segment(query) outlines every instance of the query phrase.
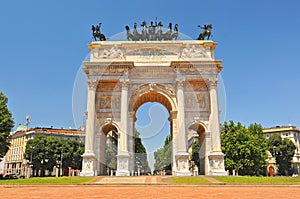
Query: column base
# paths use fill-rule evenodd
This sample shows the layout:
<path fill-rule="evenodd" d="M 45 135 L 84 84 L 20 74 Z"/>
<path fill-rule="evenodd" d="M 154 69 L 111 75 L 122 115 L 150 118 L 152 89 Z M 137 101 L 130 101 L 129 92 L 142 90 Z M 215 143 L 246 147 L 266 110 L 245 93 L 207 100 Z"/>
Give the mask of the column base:
<path fill-rule="evenodd" d="M 191 176 L 191 174 L 189 170 L 189 154 L 185 152 L 178 152 L 175 156 L 176 161 L 176 165 L 175 176 Z"/>
<path fill-rule="evenodd" d="M 95 168 L 96 157 L 94 153 L 95 152 L 86 152 L 81 156 L 83 157 L 82 170 L 80 173 L 80 176 L 94 176 L 95 174 L 94 169 L 95 171 L 94 167 Z"/>
<path fill-rule="evenodd" d="M 229 174 L 225 171 L 224 162 L 224 157 L 225 155 L 220 151 L 212 151 L 208 157 L 209 161 L 209 167 L 210 167 L 209 171 L 209 175 L 216 176 L 226 176 Z"/>
<path fill-rule="evenodd" d="M 130 176 L 129 165 L 130 156 L 128 152 L 119 152 L 119 154 L 117 156 L 117 167 L 116 176 Z"/>

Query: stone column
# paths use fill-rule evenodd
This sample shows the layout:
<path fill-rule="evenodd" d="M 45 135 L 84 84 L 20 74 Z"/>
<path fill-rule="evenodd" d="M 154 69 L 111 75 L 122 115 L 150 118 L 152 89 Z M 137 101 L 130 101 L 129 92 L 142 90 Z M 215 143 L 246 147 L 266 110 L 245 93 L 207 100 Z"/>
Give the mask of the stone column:
<path fill-rule="evenodd" d="M 221 152 L 220 133 L 219 113 L 218 105 L 217 88 L 217 84 L 218 80 L 216 79 L 210 79 L 208 80 L 208 84 L 210 99 L 210 103 L 211 111 L 209 121 L 210 119 L 210 127 L 212 146 L 212 151 L 217 152 Z"/>
<path fill-rule="evenodd" d="M 128 84 L 129 80 L 127 79 L 121 79 L 120 82 L 122 83 L 121 98 L 121 114 L 120 131 L 119 142 L 120 146 L 118 147 L 117 164 L 117 170 L 116 175 L 119 176 L 128 176 L 130 175 L 129 168 L 129 159 L 130 157 L 128 151 L 128 142 L 127 138 L 128 128 Z"/>
<path fill-rule="evenodd" d="M 212 175 L 227 175 L 227 172 L 225 171 L 224 162 L 224 155 L 221 150 L 220 133 L 219 111 L 218 107 L 218 103 L 217 86 L 218 80 L 217 78 L 213 78 L 208 80 L 208 84 L 210 99 L 210 112 L 211 110 L 209 121 L 209 125 L 211 136 L 211 151 L 209 157 L 208 156 L 209 162 L 209 174 Z"/>
<path fill-rule="evenodd" d="M 186 142 L 185 121 L 185 111 L 184 94 L 183 87 L 185 80 L 185 78 L 181 77 L 176 79 L 177 85 L 177 92 L 178 112 L 177 117 L 178 129 L 178 133 L 175 138 L 176 140 L 176 152 L 176 162 L 177 168 L 176 175 L 181 176 L 192 175 L 189 171 L 189 165 L 188 158 L 189 154 L 187 153 Z"/>
<path fill-rule="evenodd" d="M 86 127 L 85 148 L 85 152 L 83 155 L 83 160 L 81 176 L 94 176 L 95 162 L 94 144 L 95 130 L 95 105 L 96 91 L 98 84 L 98 80 L 94 80 L 90 79 L 88 81 L 88 90 L 87 111 L 87 120 Z"/>
<path fill-rule="evenodd" d="M 129 127 L 128 130 L 129 133 L 128 134 L 129 138 L 128 143 L 128 151 L 130 156 L 129 167 L 129 171 L 130 171 L 134 170 L 135 158 L 135 141 L 134 128 L 134 124 L 136 120 L 136 118 L 134 112 L 131 112 L 129 113 L 130 117 L 128 119 L 129 124 L 128 127 Z"/>

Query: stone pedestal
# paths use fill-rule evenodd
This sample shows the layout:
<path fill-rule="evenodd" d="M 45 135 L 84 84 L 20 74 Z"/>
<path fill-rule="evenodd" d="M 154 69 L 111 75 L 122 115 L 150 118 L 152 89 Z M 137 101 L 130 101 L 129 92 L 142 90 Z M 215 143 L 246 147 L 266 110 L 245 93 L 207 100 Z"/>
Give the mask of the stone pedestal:
<path fill-rule="evenodd" d="M 85 153 L 81 156 L 83 157 L 83 161 L 82 170 L 80 174 L 80 176 L 93 176 L 96 174 L 94 173 L 96 160 L 95 155 L 94 153 Z"/>
<path fill-rule="evenodd" d="M 117 156 L 117 167 L 116 176 L 130 176 L 129 165 L 130 156 L 128 152 L 119 152 L 119 154 Z"/>
<path fill-rule="evenodd" d="M 224 156 L 225 156 L 221 151 L 219 152 L 211 152 L 209 156 L 208 155 L 210 170 L 209 175 L 216 176 L 226 176 L 228 175 L 226 171 L 225 172 L 224 161 Z"/>
<path fill-rule="evenodd" d="M 175 155 L 176 160 L 177 170 L 175 171 L 175 175 L 178 176 L 191 176 L 191 174 L 189 170 L 189 154 L 185 152 L 180 152 Z"/>

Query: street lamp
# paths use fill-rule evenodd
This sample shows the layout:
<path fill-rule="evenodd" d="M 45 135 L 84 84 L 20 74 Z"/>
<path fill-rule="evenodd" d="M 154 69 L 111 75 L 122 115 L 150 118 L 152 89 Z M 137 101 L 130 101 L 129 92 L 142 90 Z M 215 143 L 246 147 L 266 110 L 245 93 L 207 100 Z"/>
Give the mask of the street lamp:
<path fill-rule="evenodd" d="M 277 173 L 275 172 L 276 166 L 276 146 L 273 146 L 273 150 L 274 164 L 274 172 Z"/>
<path fill-rule="evenodd" d="M 273 151 L 274 163 L 276 166 L 276 146 L 273 146 Z"/>
<path fill-rule="evenodd" d="M 31 153 L 30 154 L 30 159 L 29 163 L 28 167 L 29 165 L 27 173 L 27 178 L 30 178 L 31 177 L 31 173 L 33 165 L 32 159 L 33 157 L 33 149 L 36 147 L 32 146 L 30 148 Z"/>
<path fill-rule="evenodd" d="M 63 164 L 63 148 L 61 152 L 60 165 L 60 176 L 63 176 L 63 166 L 62 168 Z"/>

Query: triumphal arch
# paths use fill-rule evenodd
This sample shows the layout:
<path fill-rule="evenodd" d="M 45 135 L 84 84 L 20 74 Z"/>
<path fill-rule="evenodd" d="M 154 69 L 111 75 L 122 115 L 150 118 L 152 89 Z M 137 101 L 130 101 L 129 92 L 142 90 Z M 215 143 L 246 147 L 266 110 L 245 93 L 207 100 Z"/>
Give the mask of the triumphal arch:
<path fill-rule="evenodd" d="M 135 40 L 131 41 L 95 41 L 89 44 L 90 56 L 89 60 L 85 62 L 83 69 L 88 78 L 87 116 L 85 150 L 81 175 L 88 176 L 106 174 L 105 161 L 105 146 L 107 134 L 114 134 L 117 145 L 117 163 L 116 176 L 129 176 L 134 168 L 134 128 L 137 109 L 146 102 L 159 102 L 168 110 L 171 129 L 172 151 L 172 174 L 178 176 L 186 176 L 191 175 L 190 168 L 190 162 L 187 145 L 191 136 L 196 136 L 200 142 L 199 156 L 200 160 L 200 173 L 206 175 L 226 175 L 224 164 L 224 155 L 221 150 L 220 137 L 218 98 L 217 86 L 218 82 L 218 75 L 222 69 L 221 60 L 216 60 L 214 54 L 216 43 L 210 40 Z"/>

